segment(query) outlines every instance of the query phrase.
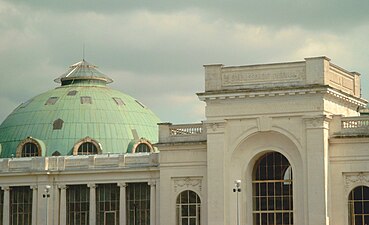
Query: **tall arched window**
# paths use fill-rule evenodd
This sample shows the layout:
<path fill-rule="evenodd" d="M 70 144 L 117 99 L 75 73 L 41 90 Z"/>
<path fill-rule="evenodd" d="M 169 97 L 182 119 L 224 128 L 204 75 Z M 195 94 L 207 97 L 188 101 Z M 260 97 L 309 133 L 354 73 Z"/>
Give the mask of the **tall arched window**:
<path fill-rule="evenodd" d="M 201 202 L 199 197 L 195 192 L 190 190 L 188 190 L 181 192 L 178 196 L 176 202 L 176 224 L 179 225 L 201 225 L 200 219 L 201 219 L 200 215 L 201 209 Z"/>
<path fill-rule="evenodd" d="M 348 200 L 349 212 L 349 224 L 352 225 L 360 225 L 369 224 L 369 187 L 365 186 L 358 186 L 350 192 Z"/>
<path fill-rule="evenodd" d="M 292 169 L 288 160 L 281 154 L 277 152 L 269 152 L 260 157 L 254 167 L 253 174 L 253 225 L 271 224 L 288 225 L 293 224 L 293 196 L 292 189 L 293 191 Z"/>
<path fill-rule="evenodd" d="M 22 150 L 21 157 L 33 157 L 38 156 L 38 151 L 39 153 L 38 146 L 34 143 L 30 142 L 23 144 Z"/>

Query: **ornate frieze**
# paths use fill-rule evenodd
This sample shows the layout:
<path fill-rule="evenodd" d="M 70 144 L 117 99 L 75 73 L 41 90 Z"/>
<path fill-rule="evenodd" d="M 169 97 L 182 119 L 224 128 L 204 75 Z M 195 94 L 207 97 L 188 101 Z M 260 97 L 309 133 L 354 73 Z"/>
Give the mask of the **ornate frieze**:
<path fill-rule="evenodd" d="M 329 125 L 329 118 L 325 116 L 316 116 L 318 117 L 304 118 L 305 124 L 307 129 L 324 129 L 322 128 L 328 129 Z"/>
<path fill-rule="evenodd" d="M 351 190 L 357 186 L 363 185 L 368 186 L 369 186 L 369 173 L 367 172 L 359 172 L 357 173 L 348 173 L 344 174 L 344 176 L 345 190 L 347 195 Z"/>
<path fill-rule="evenodd" d="M 193 190 L 198 191 L 196 192 L 200 193 L 202 189 L 202 177 L 181 177 L 176 178 L 173 178 L 174 191 L 177 193 L 177 192 L 181 192 L 181 191 L 190 189 Z"/>

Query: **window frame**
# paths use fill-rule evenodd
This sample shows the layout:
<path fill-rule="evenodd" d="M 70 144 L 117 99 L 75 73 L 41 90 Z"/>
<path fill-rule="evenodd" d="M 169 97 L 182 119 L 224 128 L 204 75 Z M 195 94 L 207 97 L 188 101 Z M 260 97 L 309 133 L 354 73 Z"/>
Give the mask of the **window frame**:
<path fill-rule="evenodd" d="M 76 185 L 69 185 L 67 186 L 66 195 L 66 221 L 68 225 L 88 225 L 89 223 L 89 206 L 91 202 L 90 195 L 90 188 L 86 185 L 88 184 L 80 184 Z M 85 223 L 82 223 L 81 218 L 83 218 L 84 216 L 84 219 Z M 73 192 L 71 194 L 71 191 L 75 191 Z M 79 221 L 79 223 L 76 222 Z M 80 210 L 75 210 L 78 209 Z"/>
<path fill-rule="evenodd" d="M 351 225 L 355 225 L 356 223 L 356 219 L 361 219 L 363 225 L 364 223 L 365 225 L 365 218 L 367 222 L 369 222 L 369 191 L 369 187 L 365 185 L 358 185 L 351 190 L 348 196 L 347 203 L 348 201 L 348 224 Z M 361 209 L 354 208 L 360 204 L 361 205 Z M 358 189 L 361 189 L 360 194 L 357 193 Z M 356 213 L 356 211 L 360 211 L 363 213 Z M 368 207 L 367 209 L 365 209 L 365 205 L 367 205 Z M 364 193 L 364 190 L 366 190 L 366 193 Z M 360 199 L 355 199 L 355 198 L 359 198 Z"/>
<path fill-rule="evenodd" d="M 102 154 L 102 148 L 100 143 L 94 139 L 90 137 L 86 137 L 80 140 L 74 145 L 73 150 L 73 154 L 74 156 L 81 155 L 93 155 L 96 153 L 92 154 L 79 154 L 79 150 L 80 146 L 81 146 L 86 143 L 90 143 L 94 145 L 95 146 L 97 150 L 96 154 Z"/>
<path fill-rule="evenodd" d="M 293 190 L 293 169 L 291 164 L 287 158 L 283 154 L 276 151 L 270 151 L 261 155 L 255 163 L 253 167 L 252 176 L 252 224 L 257 225 L 279 222 L 278 224 L 285 225 L 285 224 L 289 225 L 294 224 L 294 208 L 293 201 L 294 197 Z"/>
<path fill-rule="evenodd" d="M 141 183 L 127 183 L 126 192 L 126 216 L 127 214 L 126 221 L 127 225 L 150 225 L 150 208 L 151 194 L 150 187 L 146 181 Z"/>
<path fill-rule="evenodd" d="M 201 199 L 199 195 L 195 191 L 191 190 L 183 190 L 177 195 L 176 202 L 176 225 L 182 225 L 184 220 L 188 220 L 186 224 L 193 225 L 201 225 Z M 191 199 L 190 194 L 195 194 L 195 202 L 190 202 Z M 186 211 L 187 208 L 187 215 L 183 215 L 183 211 Z M 182 202 L 182 199 L 187 200 L 186 202 Z M 191 211 L 191 207 L 194 207 L 194 211 L 193 208 Z M 192 215 L 193 212 L 196 215 Z M 188 195 L 186 196 L 183 195 Z"/>
<path fill-rule="evenodd" d="M 33 192 L 30 186 L 15 186 L 10 188 L 9 209 L 9 225 L 15 225 L 32 224 L 32 210 L 33 196 Z M 29 222 L 25 223 L 25 218 Z M 15 222 L 14 218 L 17 218 Z M 21 211 L 19 209 L 20 207 Z M 29 210 L 24 210 L 27 209 Z"/>
<path fill-rule="evenodd" d="M 16 153 L 16 157 L 37 157 L 42 156 L 42 150 L 41 145 L 38 141 L 31 137 L 27 137 L 27 138 L 20 142 L 18 146 L 17 145 Z M 24 148 L 26 144 L 34 144 L 36 146 L 37 154 L 38 155 L 24 156 L 23 152 L 24 150 Z"/>
<path fill-rule="evenodd" d="M 120 208 L 119 210 L 120 200 L 120 187 L 116 184 L 118 183 L 107 183 L 105 184 L 98 184 L 96 188 L 96 225 L 104 225 L 106 224 L 107 214 L 110 213 L 114 213 L 114 219 L 115 223 L 111 225 L 115 225 L 119 224 L 119 214 Z"/>
<path fill-rule="evenodd" d="M 140 139 L 140 140 L 135 143 L 132 149 L 132 153 L 147 153 L 154 152 L 154 149 L 150 141 L 147 140 L 143 138 Z M 146 145 L 149 151 L 145 152 L 137 151 L 140 145 Z"/>

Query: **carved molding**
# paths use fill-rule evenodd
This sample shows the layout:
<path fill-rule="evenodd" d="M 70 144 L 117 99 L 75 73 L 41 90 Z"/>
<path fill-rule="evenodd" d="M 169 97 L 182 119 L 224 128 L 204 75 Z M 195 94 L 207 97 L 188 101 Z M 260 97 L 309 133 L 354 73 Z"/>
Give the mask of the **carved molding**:
<path fill-rule="evenodd" d="M 205 124 L 207 128 L 207 133 L 223 133 L 225 129 L 226 125 L 226 121 L 206 121 Z"/>
<path fill-rule="evenodd" d="M 127 183 L 125 182 L 119 182 L 117 185 L 121 188 L 126 188 L 127 187 Z"/>
<path fill-rule="evenodd" d="M 325 116 L 316 116 L 318 117 L 305 118 L 305 124 L 307 129 L 317 129 L 328 128 L 329 124 L 329 118 L 328 118 Z"/>
<path fill-rule="evenodd" d="M 67 189 L 67 185 L 63 184 L 59 184 L 58 187 L 59 189 L 63 189 L 63 190 Z"/>
<path fill-rule="evenodd" d="M 1 190 L 8 192 L 10 189 L 10 187 L 8 186 L 1 186 Z"/>
<path fill-rule="evenodd" d="M 193 190 L 198 191 L 196 192 L 201 193 L 202 189 L 202 177 L 183 177 L 181 178 L 173 178 L 174 184 L 174 190 L 176 193 L 181 191 L 190 189 Z"/>
<path fill-rule="evenodd" d="M 90 183 L 86 185 L 91 189 L 93 189 L 97 188 L 97 184 L 94 183 Z"/>
<path fill-rule="evenodd" d="M 369 173 L 367 172 L 361 172 L 357 173 L 354 173 L 344 174 L 344 179 L 346 195 L 348 195 L 351 191 L 353 189 L 358 186 L 364 185 L 365 186 L 369 186 Z"/>

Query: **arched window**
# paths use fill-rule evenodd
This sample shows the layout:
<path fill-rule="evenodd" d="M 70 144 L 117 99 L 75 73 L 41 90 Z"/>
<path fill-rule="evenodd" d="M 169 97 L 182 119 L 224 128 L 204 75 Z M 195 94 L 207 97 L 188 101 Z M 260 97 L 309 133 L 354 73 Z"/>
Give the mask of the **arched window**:
<path fill-rule="evenodd" d="M 16 150 L 16 157 L 32 157 L 41 156 L 42 149 L 41 147 L 43 143 L 42 141 L 35 139 L 32 137 L 27 137 L 27 138 L 20 142 Z"/>
<path fill-rule="evenodd" d="M 292 191 L 293 189 L 292 169 L 288 160 L 281 154 L 277 152 L 269 152 L 260 157 L 254 167 L 253 174 L 253 225 L 272 224 L 289 225 L 293 224 L 293 195 Z"/>
<path fill-rule="evenodd" d="M 145 143 L 141 143 L 138 145 L 137 146 L 135 150 L 136 153 L 143 152 L 150 152 L 150 146 L 149 146 Z"/>
<path fill-rule="evenodd" d="M 132 151 L 132 153 L 141 153 L 154 152 L 154 149 L 152 145 L 148 140 L 144 138 L 140 138 L 134 145 Z"/>
<path fill-rule="evenodd" d="M 87 155 L 98 154 L 97 147 L 91 142 L 86 142 L 84 143 L 83 143 L 79 146 L 78 151 L 78 155 Z"/>
<path fill-rule="evenodd" d="M 352 225 L 360 225 L 369 224 L 369 187 L 365 186 L 358 186 L 350 192 L 348 200 L 349 212 L 349 224 Z"/>
<path fill-rule="evenodd" d="M 179 225 L 201 225 L 200 219 L 201 211 L 201 202 L 199 197 L 195 192 L 190 190 L 188 190 L 181 192 L 178 196 L 176 202 L 176 224 Z"/>
<path fill-rule="evenodd" d="M 89 137 L 85 137 L 77 142 L 74 146 L 73 149 L 73 155 L 84 155 L 101 154 L 102 151 L 101 144 L 95 140 Z"/>
<path fill-rule="evenodd" d="M 23 145 L 23 147 L 21 157 L 33 157 L 38 156 L 38 148 L 36 144 L 34 143 L 29 142 Z"/>

